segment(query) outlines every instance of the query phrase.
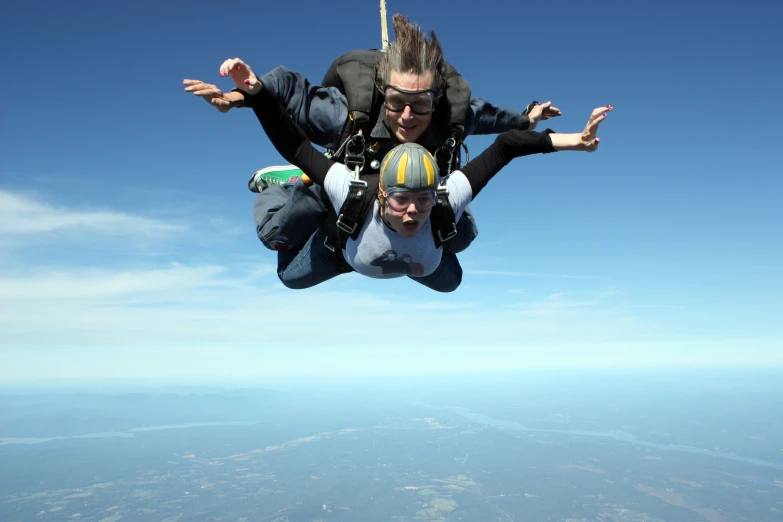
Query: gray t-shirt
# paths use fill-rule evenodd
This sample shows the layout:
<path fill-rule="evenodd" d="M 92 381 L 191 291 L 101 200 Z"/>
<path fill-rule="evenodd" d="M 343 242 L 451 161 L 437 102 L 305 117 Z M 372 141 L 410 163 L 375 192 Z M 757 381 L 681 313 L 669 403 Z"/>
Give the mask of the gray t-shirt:
<path fill-rule="evenodd" d="M 423 277 L 433 273 L 440 263 L 442 256 L 442 248 L 436 248 L 428 217 L 418 234 L 411 238 L 402 237 L 384 223 L 379 214 L 379 202 L 376 200 L 363 225 L 361 231 L 356 240 L 349 238 L 343 253 L 346 261 L 357 273 L 374 278 L 395 278 L 404 276 Z M 348 195 L 352 174 L 344 165 L 338 163 L 331 167 L 325 178 L 324 188 L 333 206 L 338 212 Z M 455 221 L 459 220 L 472 198 L 472 189 L 465 175 L 459 171 L 455 171 L 445 180 L 449 191 L 449 201 L 454 211 Z"/>

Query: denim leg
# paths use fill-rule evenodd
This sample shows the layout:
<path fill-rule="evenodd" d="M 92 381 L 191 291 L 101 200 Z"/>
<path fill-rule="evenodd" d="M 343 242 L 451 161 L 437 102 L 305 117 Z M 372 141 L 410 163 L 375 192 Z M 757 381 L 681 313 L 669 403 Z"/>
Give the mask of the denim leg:
<path fill-rule="evenodd" d="M 440 292 L 451 292 L 457 289 L 461 283 L 463 272 L 456 255 L 457 254 L 449 253 L 443 255 L 441 262 L 434 272 L 428 276 L 420 277 L 409 277 L 413 280 L 434 290 Z"/>
<path fill-rule="evenodd" d="M 327 215 L 327 209 L 321 196 L 322 188 L 314 183 L 306 184 L 300 180 L 296 182 L 273 186 L 263 190 L 255 199 L 253 209 L 254 220 L 258 237 L 267 248 L 279 251 L 297 249 L 303 246 Z"/>
<path fill-rule="evenodd" d="M 322 234 L 320 229 L 313 233 L 305 245 L 299 251 L 278 251 L 278 276 L 280 280 L 287 288 L 296 289 L 303 289 L 312 287 L 331 279 L 343 273 L 336 265 L 332 252 L 325 247 Z"/>

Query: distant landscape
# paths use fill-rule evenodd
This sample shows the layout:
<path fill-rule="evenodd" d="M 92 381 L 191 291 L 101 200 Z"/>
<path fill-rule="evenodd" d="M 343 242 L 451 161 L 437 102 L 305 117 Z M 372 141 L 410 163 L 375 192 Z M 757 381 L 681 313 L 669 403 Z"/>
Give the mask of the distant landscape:
<path fill-rule="evenodd" d="M 112 390 L 106 384 L 76 387 L 3 390 L 0 402 L 0 515 L 2 521 L 148 521 L 201 520 L 238 521 L 497 520 L 584 521 L 771 521 L 783 519 L 783 375 L 767 372 L 724 373 L 722 372 L 520 374 L 291 383 L 251 388 L 179 387 Z"/>

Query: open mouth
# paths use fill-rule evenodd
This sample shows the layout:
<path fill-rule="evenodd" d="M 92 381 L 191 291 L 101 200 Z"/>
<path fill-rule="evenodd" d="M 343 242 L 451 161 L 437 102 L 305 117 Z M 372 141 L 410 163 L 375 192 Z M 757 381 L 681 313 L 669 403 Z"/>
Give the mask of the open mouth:
<path fill-rule="evenodd" d="M 419 222 L 416 220 L 412 220 L 403 223 L 403 227 L 407 230 L 415 230 L 418 226 Z"/>

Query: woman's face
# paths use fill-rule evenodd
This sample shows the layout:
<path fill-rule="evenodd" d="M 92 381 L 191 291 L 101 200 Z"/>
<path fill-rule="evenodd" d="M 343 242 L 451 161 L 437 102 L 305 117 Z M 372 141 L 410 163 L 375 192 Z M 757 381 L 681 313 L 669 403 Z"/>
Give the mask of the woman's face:
<path fill-rule="evenodd" d="M 381 209 L 381 215 L 388 226 L 404 237 L 408 238 L 416 236 L 430 215 L 436 199 L 435 190 L 426 190 L 411 192 L 395 192 L 385 197 L 385 204 Z"/>

